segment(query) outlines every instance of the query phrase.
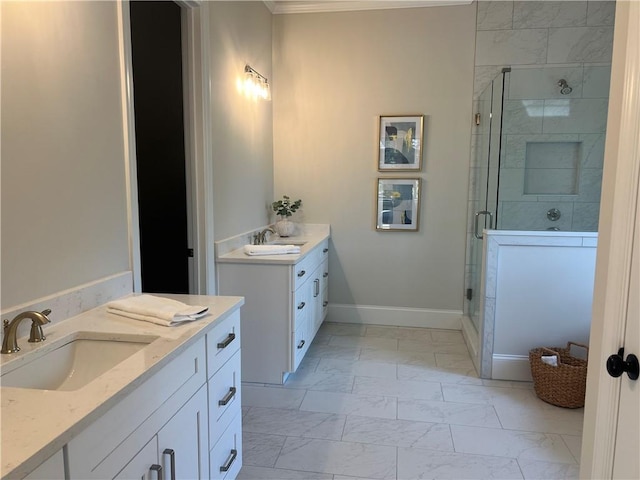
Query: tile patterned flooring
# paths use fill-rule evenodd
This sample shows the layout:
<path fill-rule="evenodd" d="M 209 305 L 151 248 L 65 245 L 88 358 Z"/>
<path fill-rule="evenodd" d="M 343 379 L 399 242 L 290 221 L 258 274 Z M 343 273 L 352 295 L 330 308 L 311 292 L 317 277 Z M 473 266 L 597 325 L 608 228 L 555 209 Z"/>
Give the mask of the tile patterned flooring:
<path fill-rule="evenodd" d="M 239 480 L 260 479 L 340 480 L 357 479 L 578 479 L 583 410 L 569 410 L 547 404 L 536 397 L 531 383 L 484 380 L 478 378 L 460 332 L 427 329 L 324 323 L 297 372 L 282 386 L 244 384 L 242 388 L 243 422 L 243 466 Z"/>

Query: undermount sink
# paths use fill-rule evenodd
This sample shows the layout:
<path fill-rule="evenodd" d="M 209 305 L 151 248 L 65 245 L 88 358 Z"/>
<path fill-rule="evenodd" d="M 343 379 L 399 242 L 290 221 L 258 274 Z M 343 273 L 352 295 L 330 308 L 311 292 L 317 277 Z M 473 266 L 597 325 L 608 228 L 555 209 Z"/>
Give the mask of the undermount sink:
<path fill-rule="evenodd" d="M 13 370 L 10 363 L 2 367 L 5 372 L 0 378 L 0 386 L 46 390 L 71 391 L 78 390 L 148 345 L 159 337 L 144 335 L 125 335 L 114 339 L 112 335 L 90 332 L 78 332 L 56 341 L 55 345 L 43 347 L 20 358 L 20 365 Z"/>

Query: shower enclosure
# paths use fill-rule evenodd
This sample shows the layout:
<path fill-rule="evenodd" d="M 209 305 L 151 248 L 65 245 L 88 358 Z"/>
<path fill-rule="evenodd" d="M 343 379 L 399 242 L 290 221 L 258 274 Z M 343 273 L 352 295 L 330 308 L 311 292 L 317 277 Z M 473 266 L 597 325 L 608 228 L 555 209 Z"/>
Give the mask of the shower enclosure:
<path fill-rule="evenodd" d="M 581 238 L 580 233 L 570 234 L 565 232 L 597 232 L 608 101 L 610 66 L 546 66 L 506 68 L 490 83 L 477 100 L 470 201 L 471 231 L 469 235 L 467 294 L 467 313 L 478 336 L 478 349 L 481 354 L 487 334 L 483 324 L 487 306 L 482 288 L 487 275 L 483 268 L 483 250 L 486 258 L 486 232 L 509 231 L 525 238 L 524 232 L 530 232 L 539 238 L 574 238 Z"/>

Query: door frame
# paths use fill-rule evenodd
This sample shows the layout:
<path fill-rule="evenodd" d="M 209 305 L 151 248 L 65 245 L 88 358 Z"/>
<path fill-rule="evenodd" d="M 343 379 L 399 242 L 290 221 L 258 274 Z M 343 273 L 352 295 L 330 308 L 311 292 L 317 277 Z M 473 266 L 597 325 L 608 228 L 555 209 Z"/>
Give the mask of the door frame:
<path fill-rule="evenodd" d="M 612 478 L 621 383 L 619 379 L 612 379 L 605 370 L 605 359 L 624 344 L 633 244 L 636 209 L 640 178 L 640 2 L 617 0 L 611 82 L 600 215 L 598 247 L 592 321 L 580 474 L 580 478 Z"/>
<path fill-rule="evenodd" d="M 194 250 L 193 261 L 189 261 L 189 290 L 191 294 L 216 294 L 213 216 L 213 180 L 211 160 L 211 133 L 209 75 L 209 14 L 207 1 L 183 0 L 175 2 L 181 7 L 182 19 L 185 150 L 187 179 L 188 239 Z M 136 154 L 132 55 L 131 44 L 129 0 L 119 0 L 117 4 L 121 79 L 124 145 L 127 198 L 130 262 L 133 278 L 133 292 L 141 292 L 142 286 Z"/>

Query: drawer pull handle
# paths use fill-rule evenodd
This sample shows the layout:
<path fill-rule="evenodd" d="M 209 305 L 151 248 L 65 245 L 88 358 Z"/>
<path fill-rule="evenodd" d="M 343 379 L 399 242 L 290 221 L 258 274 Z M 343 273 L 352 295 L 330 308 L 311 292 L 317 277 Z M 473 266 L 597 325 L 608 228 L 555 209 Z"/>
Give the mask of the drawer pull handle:
<path fill-rule="evenodd" d="M 314 279 L 314 298 L 318 296 L 320 292 L 320 280 L 318 279 Z"/>
<path fill-rule="evenodd" d="M 236 387 L 230 387 L 229 391 L 222 399 L 218 401 L 218 405 L 221 406 L 227 405 L 234 397 L 236 393 Z"/>
<path fill-rule="evenodd" d="M 305 302 L 301 302 L 297 307 L 298 310 L 302 310 L 305 306 L 306 305 Z"/>
<path fill-rule="evenodd" d="M 163 451 L 163 455 L 169 455 L 170 457 L 170 466 L 171 480 L 176 480 L 175 463 L 175 451 L 172 449 L 166 449 Z"/>
<path fill-rule="evenodd" d="M 297 347 L 297 349 L 302 349 L 305 344 L 305 340 L 301 340 Z"/>
<path fill-rule="evenodd" d="M 155 472 L 156 474 L 156 479 L 158 480 L 162 480 L 163 475 L 162 474 L 162 466 L 157 464 L 153 464 L 150 468 L 150 472 Z"/>
<path fill-rule="evenodd" d="M 330 250 L 328 248 L 324 248 L 323 251 L 323 253 L 326 253 Z"/>
<path fill-rule="evenodd" d="M 230 333 L 224 341 L 222 342 L 217 343 L 217 348 L 219 349 L 223 349 L 227 347 L 236 337 L 235 333 Z"/>
<path fill-rule="evenodd" d="M 327 306 L 329 302 L 328 301 L 324 301 L 323 303 L 323 307 L 326 307 Z"/>
<path fill-rule="evenodd" d="M 224 465 L 220 466 L 220 472 L 226 472 L 229 470 L 236 459 L 238 453 L 236 449 L 231 449 L 230 454 L 226 461 Z"/>
<path fill-rule="evenodd" d="M 329 276 L 329 273 L 328 272 L 324 272 L 323 274 L 323 278 L 325 278 Z"/>
<path fill-rule="evenodd" d="M 306 273 L 306 271 L 304 270 L 302 270 L 298 272 L 297 276 L 299 277 L 303 277 Z"/>

